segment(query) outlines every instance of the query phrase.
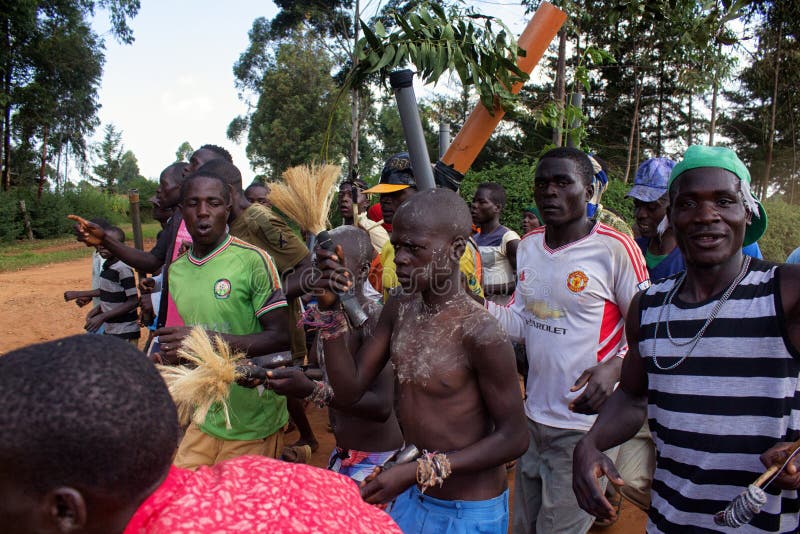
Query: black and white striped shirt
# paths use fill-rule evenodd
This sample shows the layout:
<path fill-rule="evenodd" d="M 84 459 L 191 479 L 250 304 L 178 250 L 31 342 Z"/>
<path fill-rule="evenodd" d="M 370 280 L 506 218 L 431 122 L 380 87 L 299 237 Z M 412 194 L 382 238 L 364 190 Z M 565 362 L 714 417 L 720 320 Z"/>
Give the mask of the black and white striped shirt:
<path fill-rule="evenodd" d="M 111 258 L 104 262 L 99 282 L 101 312 L 105 313 L 125 303 L 129 297 L 137 295 L 136 284 L 133 271 L 128 265 L 115 258 Z M 137 320 L 137 312 L 135 307 L 134 309 L 120 316 L 110 319 L 104 323 L 104 333 L 125 339 L 138 339 L 140 335 L 140 330 Z"/>
<path fill-rule="evenodd" d="M 684 303 L 676 294 L 669 309 L 664 311 L 655 341 L 655 326 L 667 293 L 677 281 L 678 275 L 660 281 L 647 290 L 640 300 L 640 354 L 645 360 L 649 383 L 648 418 L 657 453 L 648 533 L 727 532 L 713 523 L 713 514 L 723 509 L 765 470 L 758 456 L 780 441 L 795 441 L 800 433 L 800 393 L 798 389 L 800 353 L 788 340 L 780 295 L 777 265 L 753 259 L 747 274 L 710 325 L 690 356 L 674 369 L 665 371 L 656 367 L 652 359 L 653 343 L 660 367 L 668 367 L 686 354 L 690 346 L 676 346 L 667 338 L 665 320 L 668 310 L 670 333 L 676 341 L 687 341 L 698 333 L 720 296 L 698 304 Z M 798 532 L 800 521 L 800 502 L 796 491 L 780 491 L 770 486 L 766 505 L 750 524 L 730 532 Z"/>

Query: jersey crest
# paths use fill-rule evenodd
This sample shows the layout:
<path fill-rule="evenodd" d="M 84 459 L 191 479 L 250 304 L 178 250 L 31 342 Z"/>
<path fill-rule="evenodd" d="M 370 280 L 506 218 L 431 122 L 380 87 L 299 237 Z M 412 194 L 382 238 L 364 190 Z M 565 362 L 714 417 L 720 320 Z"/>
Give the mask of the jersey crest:
<path fill-rule="evenodd" d="M 231 292 L 231 282 L 227 279 L 223 278 L 216 281 L 213 288 L 214 294 L 217 299 L 227 299 Z"/>
<path fill-rule="evenodd" d="M 574 293 L 579 293 L 584 291 L 588 283 L 588 276 L 584 272 L 580 270 L 576 270 L 568 274 L 566 281 L 567 288 Z"/>

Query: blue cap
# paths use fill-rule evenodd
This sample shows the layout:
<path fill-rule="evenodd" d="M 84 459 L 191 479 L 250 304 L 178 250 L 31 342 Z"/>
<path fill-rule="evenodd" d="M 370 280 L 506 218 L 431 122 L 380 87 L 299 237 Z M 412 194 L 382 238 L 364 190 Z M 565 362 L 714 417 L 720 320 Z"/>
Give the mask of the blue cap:
<path fill-rule="evenodd" d="M 634 185 L 626 196 L 645 202 L 653 202 L 657 200 L 667 193 L 671 173 L 676 164 L 672 159 L 659 157 L 646 160 L 638 168 L 635 176 Z"/>

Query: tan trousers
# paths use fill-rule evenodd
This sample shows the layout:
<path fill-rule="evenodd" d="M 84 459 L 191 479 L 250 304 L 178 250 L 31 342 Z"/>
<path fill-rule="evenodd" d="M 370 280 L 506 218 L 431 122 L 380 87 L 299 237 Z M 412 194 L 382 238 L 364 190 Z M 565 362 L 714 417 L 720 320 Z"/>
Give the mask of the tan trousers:
<path fill-rule="evenodd" d="M 615 464 L 618 471 L 625 482 L 624 486 L 619 490 L 623 496 L 642 510 L 647 511 L 650 505 L 650 492 L 655 466 L 655 447 L 651 437 L 647 420 L 644 425 L 633 438 L 619 446 L 619 452 Z M 609 486 L 607 491 L 613 493 L 613 487 Z"/>
<path fill-rule="evenodd" d="M 572 457 L 574 448 L 586 432 L 577 430 L 561 429 L 538 423 L 526 418 L 530 437 L 529 448 L 517 462 L 515 478 L 512 533 L 517 534 L 586 534 L 595 519 L 581 509 L 572 490 Z M 604 452 L 613 462 L 617 455 L 617 447 Z M 605 486 L 606 479 L 602 478 L 600 486 Z"/>
<path fill-rule="evenodd" d="M 202 465 L 211 466 L 226 460 L 245 455 L 260 455 L 278 459 L 283 449 L 283 430 L 281 429 L 271 435 L 259 440 L 240 441 L 232 440 L 222 440 L 202 432 L 195 423 L 191 423 L 187 429 L 177 451 L 173 464 L 177 467 L 195 470 Z"/>

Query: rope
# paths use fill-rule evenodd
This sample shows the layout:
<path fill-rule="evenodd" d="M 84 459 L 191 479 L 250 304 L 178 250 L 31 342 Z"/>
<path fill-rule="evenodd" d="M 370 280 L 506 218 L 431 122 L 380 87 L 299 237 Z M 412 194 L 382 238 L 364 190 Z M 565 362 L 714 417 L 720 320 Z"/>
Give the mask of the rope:
<path fill-rule="evenodd" d="M 752 484 L 748 486 L 747 490 L 738 496 L 722 511 L 715 514 L 714 521 L 718 526 L 724 526 L 733 528 L 737 528 L 750 522 L 766 503 L 767 497 L 764 491 L 760 488 Z"/>

